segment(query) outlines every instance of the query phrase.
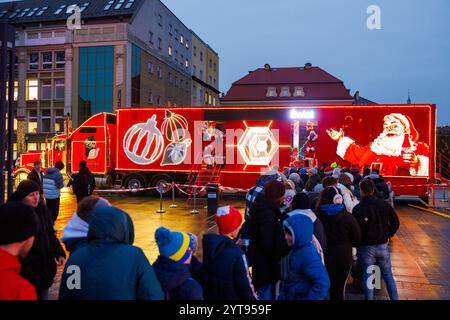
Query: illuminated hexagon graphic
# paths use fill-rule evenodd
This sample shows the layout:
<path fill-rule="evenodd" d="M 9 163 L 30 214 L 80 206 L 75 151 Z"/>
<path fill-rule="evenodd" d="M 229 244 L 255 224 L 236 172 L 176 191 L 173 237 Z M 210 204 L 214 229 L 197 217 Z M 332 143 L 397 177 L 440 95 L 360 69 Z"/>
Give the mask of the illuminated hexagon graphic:
<path fill-rule="evenodd" d="M 239 140 L 237 147 L 246 164 L 249 165 L 268 165 L 279 148 L 279 145 L 269 127 L 247 127 L 245 131 Z"/>

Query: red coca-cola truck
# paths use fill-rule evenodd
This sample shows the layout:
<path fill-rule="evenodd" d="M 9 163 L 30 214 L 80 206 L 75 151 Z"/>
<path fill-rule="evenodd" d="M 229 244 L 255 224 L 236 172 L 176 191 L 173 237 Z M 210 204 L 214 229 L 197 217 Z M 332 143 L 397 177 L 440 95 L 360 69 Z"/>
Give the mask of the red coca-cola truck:
<path fill-rule="evenodd" d="M 244 189 L 253 186 L 260 174 L 277 166 L 281 172 L 285 166 L 325 166 L 329 168 L 332 163 L 363 172 L 364 168 L 377 169 L 392 184 L 396 194 L 425 196 L 427 191 L 426 185 L 435 181 L 435 148 L 436 106 L 429 104 L 418 104 L 406 105 L 389 105 L 285 106 L 185 107 L 120 108 L 114 113 L 102 113 L 94 115 L 76 129 L 69 129 L 69 134 L 57 135 L 52 139 L 48 150 L 27 152 L 21 155 L 15 172 L 17 177 L 30 171 L 34 160 L 41 159 L 47 166 L 53 166 L 57 160 L 65 161 L 68 175 L 78 172 L 78 163 L 84 159 L 97 180 L 98 186 L 103 188 L 120 187 L 130 189 L 157 185 L 161 182 L 172 182 L 194 184 L 219 183 L 223 186 Z"/>

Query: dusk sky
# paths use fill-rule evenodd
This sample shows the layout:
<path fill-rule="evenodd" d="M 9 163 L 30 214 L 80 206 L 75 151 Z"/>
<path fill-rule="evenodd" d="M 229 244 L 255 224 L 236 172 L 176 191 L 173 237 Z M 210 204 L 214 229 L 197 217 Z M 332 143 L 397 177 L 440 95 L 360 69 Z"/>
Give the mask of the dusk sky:
<path fill-rule="evenodd" d="M 283 0 L 279 1 L 265 0 L 162 0 L 189 28 L 191 28 L 220 55 L 220 91 L 227 92 L 233 82 L 267 63 L 274 67 L 302 66 L 307 62 L 320 67 L 341 79 L 353 95 L 357 89 L 363 97 L 379 103 L 405 103 L 410 89 L 412 103 L 436 103 L 438 110 L 438 125 L 450 124 L 450 0 L 421 1 L 417 0 L 307 0 Z M 366 12 L 368 6 L 374 4 L 381 8 L 381 30 L 369 30 L 365 24 L 369 16 Z"/>

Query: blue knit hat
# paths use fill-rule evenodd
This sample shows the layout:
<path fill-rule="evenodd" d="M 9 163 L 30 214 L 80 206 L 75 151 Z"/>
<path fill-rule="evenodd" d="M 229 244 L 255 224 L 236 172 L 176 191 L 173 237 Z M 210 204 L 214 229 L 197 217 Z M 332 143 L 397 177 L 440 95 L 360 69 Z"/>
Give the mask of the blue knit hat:
<path fill-rule="evenodd" d="M 159 227 L 155 232 L 155 239 L 159 249 L 160 255 L 168 258 L 174 261 L 183 263 L 189 258 L 192 245 L 192 241 L 190 236 L 184 232 L 172 231 L 164 227 Z"/>

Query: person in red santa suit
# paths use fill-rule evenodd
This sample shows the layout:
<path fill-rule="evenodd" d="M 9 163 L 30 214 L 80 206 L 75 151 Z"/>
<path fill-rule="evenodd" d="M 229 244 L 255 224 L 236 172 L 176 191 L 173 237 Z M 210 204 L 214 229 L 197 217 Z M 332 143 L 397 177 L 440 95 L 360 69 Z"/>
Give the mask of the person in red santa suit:
<path fill-rule="evenodd" d="M 352 139 L 345 136 L 342 127 L 339 131 L 332 129 L 328 129 L 327 132 L 330 138 L 338 142 L 336 153 L 342 158 L 353 164 L 358 164 L 361 168 L 367 165 L 378 168 L 383 175 L 396 175 L 427 176 L 429 167 L 429 147 L 424 143 L 418 141 L 419 135 L 412 122 L 409 117 L 399 113 L 392 113 L 384 117 L 384 121 L 383 130 L 377 138 L 372 142 L 365 146 L 360 146 Z"/>
<path fill-rule="evenodd" d="M 317 133 L 313 130 L 311 130 L 305 144 L 305 156 L 308 158 L 315 158 L 316 145 L 316 141 L 318 137 Z"/>

